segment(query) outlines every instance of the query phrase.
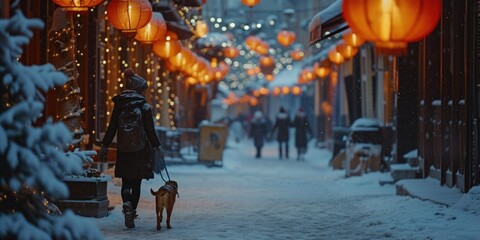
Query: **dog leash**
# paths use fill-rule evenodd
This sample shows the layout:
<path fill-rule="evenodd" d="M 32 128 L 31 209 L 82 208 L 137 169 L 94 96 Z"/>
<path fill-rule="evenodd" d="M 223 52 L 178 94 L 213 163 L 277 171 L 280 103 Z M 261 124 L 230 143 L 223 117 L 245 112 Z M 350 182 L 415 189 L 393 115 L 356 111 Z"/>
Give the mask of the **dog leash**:
<path fill-rule="evenodd" d="M 168 172 L 167 165 L 164 158 L 162 159 L 164 163 L 164 165 L 165 171 L 168 178 L 168 182 L 169 181 L 171 180 Z M 162 172 L 163 171 L 160 171 L 160 175 L 163 181 L 166 182 L 167 182 L 164 178 Z"/>

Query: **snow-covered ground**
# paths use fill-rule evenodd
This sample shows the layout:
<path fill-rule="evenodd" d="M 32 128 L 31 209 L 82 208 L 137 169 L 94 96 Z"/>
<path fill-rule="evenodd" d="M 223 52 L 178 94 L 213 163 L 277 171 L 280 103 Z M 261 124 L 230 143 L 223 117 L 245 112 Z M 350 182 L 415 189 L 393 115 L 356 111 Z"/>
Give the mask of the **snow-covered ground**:
<path fill-rule="evenodd" d="M 160 232 L 156 230 L 154 197 L 150 193 L 150 188 L 156 189 L 164 184 L 160 177 L 142 183 L 142 194 L 138 209 L 139 215 L 135 229 L 128 229 L 124 227 L 122 214 L 119 181 L 114 179 L 108 186 L 108 195 L 111 205 L 116 207 L 108 217 L 92 219 L 107 239 L 193 239 L 204 240 L 227 239 L 434 239 L 480 239 L 480 194 L 465 194 L 459 207 L 447 207 L 430 202 L 395 195 L 395 185 L 380 186 L 377 180 L 385 178 L 388 173 L 371 173 L 358 177 L 344 178 L 345 172 L 331 169 L 328 165 L 331 152 L 310 147 L 305 161 L 295 161 L 295 148 L 290 143 L 291 153 L 290 159 L 278 160 L 276 142 L 268 143 L 264 148 L 262 159 L 255 159 L 253 143 L 247 139 L 237 143 L 230 140 L 224 154 L 223 167 L 208 168 L 203 165 L 168 165 L 170 176 L 178 182 L 180 195 L 174 208 L 171 222 L 173 229 L 167 230 L 164 221 Z"/>

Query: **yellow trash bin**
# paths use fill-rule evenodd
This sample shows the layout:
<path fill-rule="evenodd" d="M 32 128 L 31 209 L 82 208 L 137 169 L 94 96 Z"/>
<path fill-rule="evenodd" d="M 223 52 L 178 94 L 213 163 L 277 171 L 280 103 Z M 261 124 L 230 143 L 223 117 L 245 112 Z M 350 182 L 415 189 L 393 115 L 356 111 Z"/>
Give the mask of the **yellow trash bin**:
<path fill-rule="evenodd" d="M 227 130 L 226 126 L 222 125 L 213 125 L 210 124 L 206 125 L 200 125 L 200 144 L 198 157 L 198 161 L 203 162 L 209 162 L 213 163 L 217 161 L 223 161 L 223 152 L 226 140 L 227 134 Z"/>

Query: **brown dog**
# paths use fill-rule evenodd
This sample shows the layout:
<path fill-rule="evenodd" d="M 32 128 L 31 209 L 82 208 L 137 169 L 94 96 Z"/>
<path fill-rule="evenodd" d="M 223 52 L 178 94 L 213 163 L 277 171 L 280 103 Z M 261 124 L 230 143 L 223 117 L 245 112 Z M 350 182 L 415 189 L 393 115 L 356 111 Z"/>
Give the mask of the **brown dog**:
<path fill-rule="evenodd" d="M 164 186 L 160 187 L 158 191 L 156 192 L 151 189 L 151 194 L 155 196 L 156 204 L 157 226 L 157 230 L 161 230 L 161 223 L 163 215 L 163 208 L 166 208 L 167 217 L 166 221 L 168 229 L 171 229 L 170 220 L 173 208 L 176 200 L 176 196 L 179 196 L 178 191 L 178 186 L 177 182 L 173 181 L 167 181 Z"/>

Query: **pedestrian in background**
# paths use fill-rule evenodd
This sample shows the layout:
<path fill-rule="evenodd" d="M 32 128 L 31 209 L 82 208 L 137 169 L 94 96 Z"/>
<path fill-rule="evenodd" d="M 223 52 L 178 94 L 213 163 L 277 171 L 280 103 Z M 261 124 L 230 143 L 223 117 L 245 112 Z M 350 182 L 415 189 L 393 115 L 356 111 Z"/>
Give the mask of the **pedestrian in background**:
<path fill-rule="evenodd" d="M 307 148 L 308 140 L 313 137 L 312 129 L 311 128 L 309 123 L 306 118 L 306 115 L 303 109 L 304 108 L 299 108 L 299 109 L 296 114 L 293 122 L 293 126 L 295 129 L 295 146 L 297 150 L 297 160 L 304 160 L 304 156 L 307 150 Z"/>
<path fill-rule="evenodd" d="M 273 133 L 277 130 L 277 139 L 279 146 L 279 156 L 281 160 L 283 156 L 283 151 L 281 150 L 285 149 L 285 156 L 288 160 L 289 154 L 289 148 L 288 144 L 289 138 L 289 130 L 291 123 L 291 122 L 287 113 L 284 107 L 280 107 L 279 113 L 277 115 L 275 123 L 272 129 L 271 133 Z"/>
<path fill-rule="evenodd" d="M 124 72 L 124 76 L 126 89 L 113 98 L 114 106 L 108 127 L 103 139 L 99 157 L 102 161 L 106 161 L 108 152 L 108 148 L 117 134 L 117 149 L 115 169 L 115 177 L 122 178 L 121 196 L 123 203 L 123 212 L 125 220 L 125 226 L 129 228 L 135 228 L 134 220 L 137 215 L 136 211 L 140 196 L 141 184 L 142 179 L 149 179 L 154 178 L 151 162 L 150 154 L 152 150 L 159 151 L 160 143 L 155 131 L 151 107 L 146 101 L 144 94 L 147 87 L 147 81 L 129 69 Z"/>
<path fill-rule="evenodd" d="M 245 136 L 244 118 L 242 114 L 238 114 L 240 115 L 232 121 L 229 127 L 233 137 L 234 137 L 236 143 L 239 143 L 242 138 L 243 140 L 244 134 Z"/>
<path fill-rule="evenodd" d="M 266 138 L 267 132 L 267 124 L 266 120 L 263 115 L 261 111 L 256 111 L 252 120 L 251 120 L 249 136 L 253 139 L 254 145 L 256 148 L 256 158 L 261 158 L 261 151 L 264 144 L 264 139 Z"/>

